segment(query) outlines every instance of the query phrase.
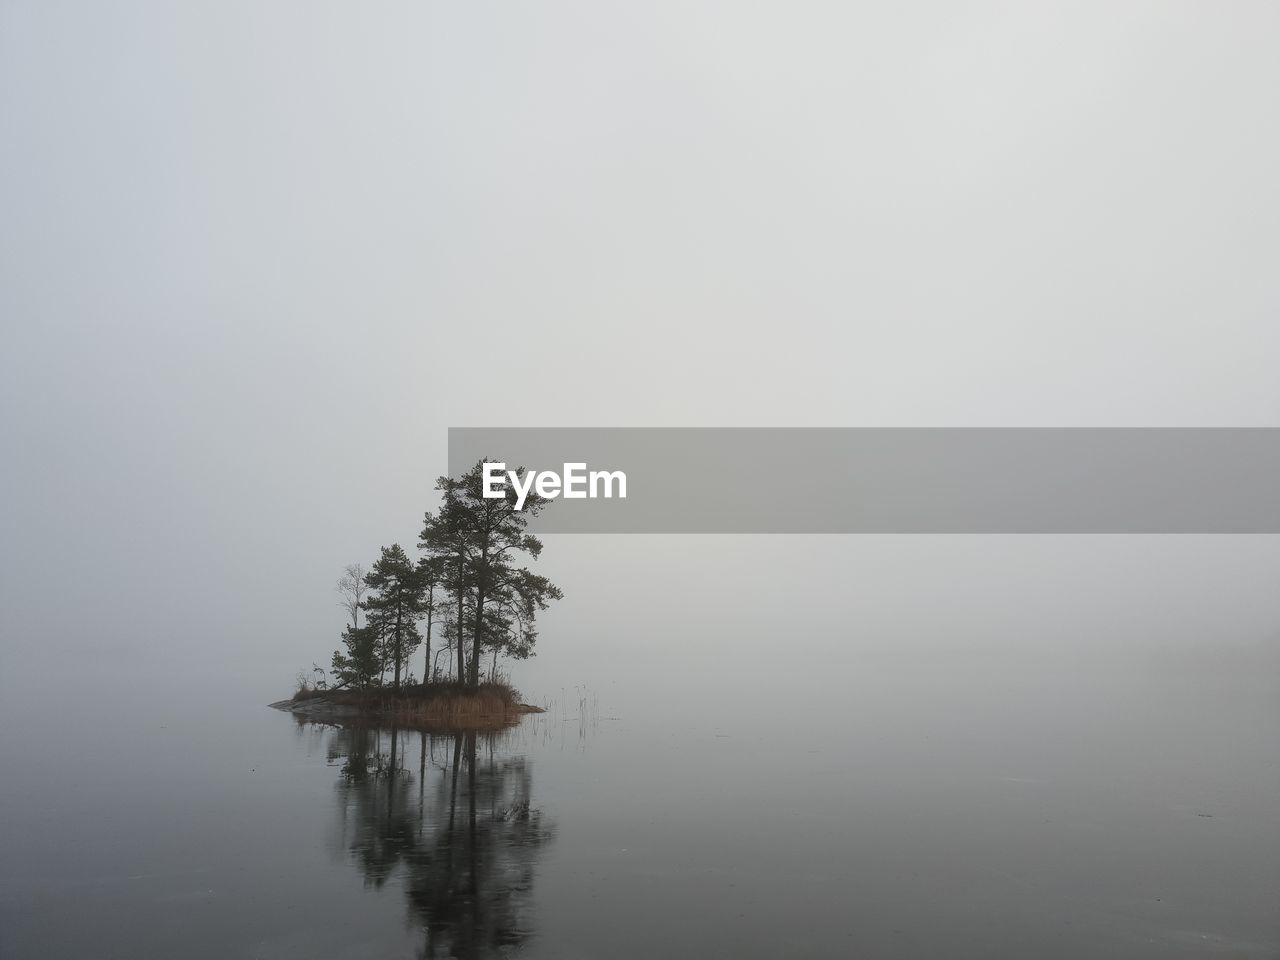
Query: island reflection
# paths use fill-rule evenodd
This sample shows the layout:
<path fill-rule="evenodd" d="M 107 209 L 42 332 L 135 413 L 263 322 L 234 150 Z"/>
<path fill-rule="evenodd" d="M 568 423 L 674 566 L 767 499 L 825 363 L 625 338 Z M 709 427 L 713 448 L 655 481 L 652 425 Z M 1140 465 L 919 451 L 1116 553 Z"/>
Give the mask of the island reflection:
<path fill-rule="evenodd" d="M 328 760 L 339 769 L 337 796 L 340 814 L 335 839 L 373 887 L 403 886 L 411 921 L 424 937 L 418 957 L 482 958 L 509 954 L 532 936 L 531 897 L 537 854 L 553 837 L 553 828 L 532 804 L 532 769 L 527 757 L 510 755 L 508 734 L 438 734 L 354 725 L 332 728 L 327 743 Z"/>

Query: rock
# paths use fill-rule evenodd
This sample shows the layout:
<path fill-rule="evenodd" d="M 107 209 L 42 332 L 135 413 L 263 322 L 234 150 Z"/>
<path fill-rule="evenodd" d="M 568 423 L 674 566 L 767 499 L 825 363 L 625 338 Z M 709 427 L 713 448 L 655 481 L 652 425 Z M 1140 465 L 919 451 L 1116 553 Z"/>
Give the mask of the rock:
<path fill-rule="evenodd" d="M 273 703 L 268 706 L 308 719 L 319 721 L 332 721 L 356 717 L 360 715 L 360 710 L 355 706 L 335 704 L 318 696 L 300 701 L 286 700 Z"/>

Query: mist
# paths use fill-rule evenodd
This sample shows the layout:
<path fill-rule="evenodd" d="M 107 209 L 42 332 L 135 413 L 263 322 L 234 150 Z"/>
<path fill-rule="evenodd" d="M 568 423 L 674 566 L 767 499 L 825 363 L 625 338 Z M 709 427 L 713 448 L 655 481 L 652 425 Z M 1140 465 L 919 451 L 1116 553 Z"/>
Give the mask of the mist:
<path fill-rule="evenodd" d="M 397 541 L 412 554 L 446 460 L 450 426 L 1280 426 L 1277 242 L 1280 9 L 1268 4 L 865 5 L 377 3 L 243 3 L 10 3 L 0 6 L 0 448 L 0 703 L 8 761 L 50 772 L 59 754 L 88 762 L 110 748 L 103 717 L 138 731 L 166 721 L 191 732 L 291 694 L 297 673 L 328 664 L 345 620 L 332 586 L 344 568 Z M 1265 536 L 549 536 L 537 565 L 566 595 L 540 619 L 537 657 L 504 668 L 532 704 L 598 694 L 601 715 L 702 731 L 764 728 L 770 711 L 831 726 L 870 704 L 854 688 L 928 704 L 918 683 L 967 692 L 1023 690 L 974 729 L 1011 729 L 1065 675 L 1107 688 L 1118 677 L 1259 698 L 1246 723 L 1273 721 L 1280 632 L 1280 538 Z M 1264 765 L 1267 748 L 1231 729 L 1240 765 Z M 945 708 L 921 706 L 911 730 L 946 726 Z M 36 728 L 53 754 L 37 758 L 24 730 Z M 222 744 L 218 769 L 237 769 L 233 746 Z"/>

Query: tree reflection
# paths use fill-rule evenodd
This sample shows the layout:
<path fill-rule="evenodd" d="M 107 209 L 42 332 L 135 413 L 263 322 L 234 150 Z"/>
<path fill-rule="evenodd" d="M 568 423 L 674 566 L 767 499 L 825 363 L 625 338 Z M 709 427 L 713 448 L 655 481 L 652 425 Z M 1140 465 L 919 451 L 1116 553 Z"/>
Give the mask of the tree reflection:
<path fill-rule="evenodd" d="M 367 884 L 381 889 L 393 876 L 405 891 L 412 922 L 424 932 L 420 958 L 455 957 L 465 960 L 509 954 L 531 935 L 530 901 L 537 854 L 554 832 L 531 802 L 531 766 L 525 757 L 505 755 L 502 735 L 436 735 L 403 730 L 352 726 L 334 729 L 328 745 L 329 760 L 340 769 L 338 840 L 362 871 Z"/>

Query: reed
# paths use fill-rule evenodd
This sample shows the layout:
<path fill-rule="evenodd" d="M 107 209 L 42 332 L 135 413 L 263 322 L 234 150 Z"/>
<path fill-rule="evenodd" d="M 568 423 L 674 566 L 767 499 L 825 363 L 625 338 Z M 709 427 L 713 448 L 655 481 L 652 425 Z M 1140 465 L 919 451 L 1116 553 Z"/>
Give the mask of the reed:
<path fill-rule="evenodd" d="M 395 719 L 406 725 L 426 725 L 457 729 L 496 729 L 516 722 L 526 710 L 520 703 L 516 692 L 506 685 L 487 684 L 477 689 L 465 688 L 432 692 L 423 697 L 400 698 L 394 701 L 393 708 Z"/>

